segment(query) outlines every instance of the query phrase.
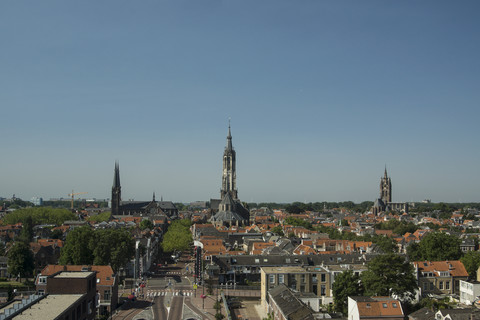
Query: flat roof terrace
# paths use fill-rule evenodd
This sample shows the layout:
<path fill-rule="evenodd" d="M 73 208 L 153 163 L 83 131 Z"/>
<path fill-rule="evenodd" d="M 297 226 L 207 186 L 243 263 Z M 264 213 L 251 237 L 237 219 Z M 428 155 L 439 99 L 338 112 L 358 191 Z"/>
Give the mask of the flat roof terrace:
<path fill-rule="evenodd" d="M 66 294 L 64 295 L 49 295 L 44 298 L 37 303 L 28 308 L 21 313 L 14 317 L 14 319 L 25 320 L 51 319 L 55 319 L 68 309 L 69 307 L 84 296 L 81 294 Z"/>
<path fill-rule="evenodd" d="M 64 271 L 60 273 L 57 275 L 53 277 L 56 278 L 86 278 L 90 276 L 91 274 L 95 274 L 94 272 L 80 271 L 75 271 L 71 272 L 67 271 Z"/>

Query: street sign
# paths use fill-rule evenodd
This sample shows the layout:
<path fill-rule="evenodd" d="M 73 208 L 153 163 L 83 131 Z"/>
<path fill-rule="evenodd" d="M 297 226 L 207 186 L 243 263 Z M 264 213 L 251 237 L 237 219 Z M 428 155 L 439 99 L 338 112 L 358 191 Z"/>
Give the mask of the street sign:
<path fill-rule="evenodd" d="M 197 284 L 194 284 L 193 287 L 193 289 L 197 289 Z"/>

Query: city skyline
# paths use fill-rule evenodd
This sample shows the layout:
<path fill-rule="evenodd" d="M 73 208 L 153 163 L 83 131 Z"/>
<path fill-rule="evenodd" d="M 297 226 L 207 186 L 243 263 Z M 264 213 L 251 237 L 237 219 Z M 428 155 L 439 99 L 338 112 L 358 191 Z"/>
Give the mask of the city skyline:
<path fill-rule="evenodd" d="M 0 53 L 2 64 L 0 99 L 2 106 L 2 156 L 0 162 L 0 196 L 9 197 L 14 194 L 25 201 L 36 195 L 45 199 L 67 196 L 71 191 L 88 193 L 85 197 L 110 198 L 115 160 L 120 163 L 123 199 L 149 200 L 153 192 L 168 201 L 185 202 L 218 198 L 221 186 L 222 153 L 225 146 L 229 117 L 237 159 L 237 186 L 239 199 L 248 202 L 374 201 L 379 195 L 378 187 L 385 165 L 392 180 L 392 201 L 477 202 L 480 183 L 478 136 L 480 65 L 477 55 L 480 45 L 475 37 L 480 30 L 479 3 L 468 0 L 460 4 L 447 1 L 358 2 L 300 1 L 211 1 L 169 1 L 133 3 L 123 1 L 84 2 L 80 3 L 19 1 L 0 4 L 0 27 L 4 47 Z"/>

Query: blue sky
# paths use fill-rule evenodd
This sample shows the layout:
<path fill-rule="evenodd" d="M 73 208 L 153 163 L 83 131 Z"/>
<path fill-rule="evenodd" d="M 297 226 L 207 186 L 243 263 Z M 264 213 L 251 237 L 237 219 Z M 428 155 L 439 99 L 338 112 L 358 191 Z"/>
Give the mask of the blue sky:
<path fill-rule="evenodd" d="M 460 202 L 479 201 L 480 179 L 479 121 L 480 63 L 479 57 L 480 5 L 479 1 L 370 1 L 274 0 L 76 1 L 20 1 L 0 1 L 0 92 L 1 118 L 0 197 L 66 197 L 69 192 L 88 192 L 88 197 L 110 198 L 115 160 L 119 161 L 123 199 L 149 200 L 154 191 L 166 200 L 181 202 L 218 198 L 221 184 L 221 160 L 230 117 L 234 147 L 237 152 L 237 184 L 241 201 L 264 202 L 374 200 L 378 195 L 379 180 L 386 164 L 392 180 L 394 201 L 420 201 L 426 198 L 436 202 Z"/>

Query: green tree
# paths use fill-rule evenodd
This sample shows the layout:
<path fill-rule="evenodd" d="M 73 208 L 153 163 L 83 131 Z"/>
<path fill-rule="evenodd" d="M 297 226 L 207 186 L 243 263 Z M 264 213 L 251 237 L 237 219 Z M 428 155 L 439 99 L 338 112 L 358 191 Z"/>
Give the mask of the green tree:
<path fill-rule="evenodd" d="M 50 235 L 50 238 L 53 239 L 62 239 L 63 237 L 63 231 L 59 229 L 56 229 L 55 231 L 54 229 Z"/>
<path fill-rule="evenodd" d="M 97 223 L 104 222 L 104 221 L 107 222 L 110 220 L 111 216 L 111 212 L 110 211 L 106 211 L 96 215 L 92 215 L 86 218 L 88 219 L 85 220 Z"/>
<path fill-rule="evenodd" d="M 354 274 L 352 270 L 346 270 L 335 277 L 335 280 L 332 287 L 332 291 L 334 299 L 335 306 L 335 310 L 341 312 L 345 315 L 347 315 L 348 311 L 347 309 L 349 296 L 359 296 L 363 295 L 364 289 L 359 276 Z"/>
<path fill-rule="evenodd" d="M 189 228 L 192 221 L 184 219 L 185 220 L 175 220 L 169 227 L 166 233 L 164 234 L 162 244 L 162 249 L 166 252 L 180 251 L 184 251 L 192 247 L 193 241 L 192 235 Z"/>
<path fill-rule="evenodd" d="M 286 211 L 291 214 L 297 214 L 302 213 L 306 210 L 304 210 L 299 206 L 295 204 L 290 204 L 292 205 L 287 205 L 285 208 Z"/>
<path fill-rule="evenodd" d="M 389 254 L 381 255 L 374 258 L 368 265 L 368 269 L 361 274 L 361 279 L 365 289 L 365 294 L 371 296 L 390 296 L 391 294 L 395 294 L 401 299 L 413 296 L 417 287 L 416 276 L 415 278 L 413 266 L 402 256 L 391 253 Z"/>
<path fill-rule="evenodd" d="M 94 259 L 92 264 L 99 265 L 111 265 L 114 271 L 118 271 L 123 266 L 135 255 L 135 240 L 127 230 L 123 229 L 106 229 L 104 230 L 99 230 L 94 233 L 95 241 L 93 252 Z"/>
<path fill-rule="evenodd" d="M 407 247 L 407 252 L 411 261 L 417 261 L 424 260 L 433 261 L 456 260 L 460 259 L 462 253 L 460 249 L 460 245 L 461 241 L 458 237 L 441 232 L 430 232 L 424 236 L 417 246 L 414 246 L 409 249 Z"/>
<path fill-rule="evenodd" d="M 60 264 L 73 264 L 80 265 L 84 264 L 105 265 L 111 265 L 115 272 L 123 266 L 135 255 L 135 241 L 127 229 L 111 229 L 93 230 L 86 226 L 72 230 L 68 235 L 60 257 Z"/>
<path fill-rule="evenodd" d="M 34 268 L 34 258 L 32 253 L 28 244 L 22 241 L 17 241 L 9 251 L 8 254 L 8 271 L 10 274 L 15 276 L 20 275 L 20 277 L 27 277 L 32 275 Z"/>
<path fill-rule="evenodd" d="M 34 232 L 33 231 L 33 220 L 31 216 L 27 216 L 25 219 L 25 221 L 23 222 L 21 231 L 18 240 L 25 241 L 23 242 L 29 243 L 32 241 Z"/>
<path fill-rule="evenodd" d="M 50 224 L 61 225 L 67 220 L 76 220 L 78 217 L 69 210 L 65 209 L 59 209 L 48 207 L 34 207 L 30 208 L 19 209 L 5 215 L 2 220 L 4 224 L 15 224 L 21 222 L 22 224 L 26 222 L 30 217 L 32 225 L 46 224 Z"/>
<path fill-rule="evenodd" d="M 94 231 L 90 227 L 86 226 L 76 228 L 69 232 L 67 236 L 66 241 L 62 250 L 59 262 L 64 265 L 67 264 L 73 264 L 78 265 L 87 264 L 93 264 L 94 258 L 93 251 L 95 244 Z"/>
<path fill-rule="evenodd" d="M 284 236 L 284 233 L 281 227 L 282 226 L 276 226 L 274 227 L 270 230 L 271 232 L 276 234 L 280 236 Z"/>
<path fill-rule="evenodd" d="M 298 226 L 303 227 L 310 230 L 313 230 L 313 227 L 311 223 L 302 219 L 298 218 L 291 217 L 287 217 L 284 221 L 284 224 L 289 225 Z"/>
<path fill-rule="evenodd" d="M 389 238 L 385 236 L 378 235 L 373 238 L 373 242 L 385 253 L 393 253 L 397 252 L 397 243 L 391 238 Z"/>
<path fill-rule="evenodd" d="M 464 255 L 460 260 L 469 274 L 469 278 L 476 279 L 477 273 L 478 268 L 479 270 L 480 264 L 480 252 L 476 251 L 470 251 L 465 254 Z"/>
<path fill-rule="evenodd" d="M 147 228 L 151 230 L 152 228 L 153 230 L 153 224 L 149 219 L 145 219 L 141 221 L 139 225 L 140 229 L 143 230 L 147 229 Z"/>

